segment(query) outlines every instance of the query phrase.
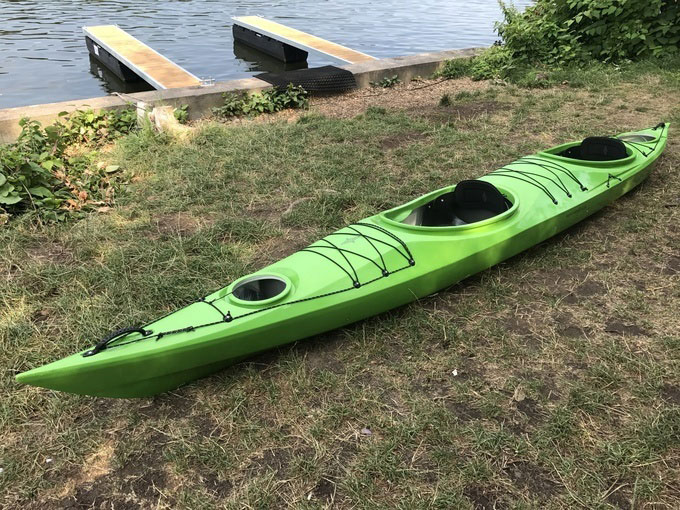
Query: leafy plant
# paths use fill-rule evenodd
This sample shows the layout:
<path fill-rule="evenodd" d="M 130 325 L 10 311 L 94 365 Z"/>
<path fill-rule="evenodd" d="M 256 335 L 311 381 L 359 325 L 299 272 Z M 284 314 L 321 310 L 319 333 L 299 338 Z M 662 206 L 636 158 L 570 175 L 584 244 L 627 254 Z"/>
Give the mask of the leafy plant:
<path fill-rule="evenodd" d="M 455 79 L 470 75 L 473 59 L 471 58 L 455 58 L 450 60 L 445 61 L 442 67 L 435 73 L 435 77 L 440 77 L 448 79 Z"/>
<path fill-rule="evenodd" d="M 533 4 L 522 12 L 501 2 L 504 17 L 504 21 L 496 25 L 504 46 L 514 60 L 532 63 L 560 64 L 591 59 L 607 61 L 618 61 L 680 53 L 680 2 L 673 0 L 538 0 Z"/>
<path fill-rule="evenodd" d="M 309 104 L 309 93 L 301 86 L 294 86 L 293 84 L 289 84 L 285 90 L 279 92 L 277 96 L 280 105 L 284 108 L 291 108 L 298 109 L 307 108 Z"/>
<path fill-rule="evenodd" d="M 450 96 L 447 92 L 441 96 L 439 103 L 440 106 L 442 106 L 446 107 L 451 105 L 452 101 Z"/>
<path fill-rule="evenodd" d="M 15 143 L 0 146 L 0 214 L 14 215 L 31 209 L 47 220 L 63 220 L 69 211 L 77 211 L 92 205 L 99 205 L 110 202 L 115 191 L 115 186 L 121 179 L 116 166 L 94 166 L 96 152 L 85 149 L 104 143 L 130 131 L 136 124 L 136 112 L 132 110 L 97 112 L 86 110 L 59 114 L 60 119 L 52 125 L 43 128 L 39 122 L 25 118 L 20 121 L 21 131 Z"/>
<path fill-rule="evenodd" d="M 185 124 L 188 120 L 188 104 L 184 104 L 174 109 L 174 116 L 180 124 Z"/>
<path fill-rule="evenodd" d="M 113 110 L 105 110 L 96 112 L 91 109 L 87 110 L 78 110 L 70 114 L 62 112 L 58 115 L 63 119 L 52 126 L 45 127 L 45 131 L 59 137 L 61 143 L 68 144 L 91 144 L 100 145 L 129 132 L 136 126 L 137 118 L 135 109 Z"/>
<path fill-rule="evenodd" d="M 375 87 L 388 88 L 394 87 L 396 85 L 401 82 L 398 76 L 399 75 L 395 75 L 391 77 L 385 77 L 378 81 L 374 82 L 370 82 L 371 86 Z"/>
<path fill-rule="evenodd" d="M 534 87 L 546 87 L 560 82 L 575 86 L 592 79 L 590 70 L 595 67 L 600 75 L 619 71 L 621 65 L 649 58 L 656 59 L 662 67 L 664 62 L 680 56 L 680 1 L 673 0 L 537 0 L 522 12 L 500 0 L 504 20 L 495 26 L 502 40 L 473 59 L 456 59 L 447 61 L 435 76 L 454 78 L 467 75 L 475 79 L 504 79 L 521 86 Z M 615 63 L 614 68 L 603 70 L 600 63 Z M 590 76 L 587 81 L 582 76 L 583 71 Z"/>
<path fill-rule="evenodd" d="M 222 117 L 247 116 L 254 116 L 266 113 L 272 113 L 291 108 L 307 108 L 309 100 L 309 94 L 303 87 L 290 84 L 285 88 L 281 88 L 277 87 L 253 94 L 244 93 L 240 94 L 232 93 L 228 93 L 224 94 L 224 102 L 222 106 L 213 108 L 213 113 L 218 116 Z"/>
<path fill-rule="evenodd" d="M 509 50 L 503 46 L 495 45 L 485 50 L 480 56 L 468 58 L 458 58 L 445 61 L 444 66 L 434 74 L 434 77 L 440 77 L 448 79 L 456 79 L 464 76 L 468 76 L 475 80 L 481 80 L 505 77 L 514 67 L 512 56 Z"/>
<path fill-rule="evenodd" d="M 499 78 L 507 76 L 515 66 L 513 61 L 511 52 L 506 47 L 495 45 L 485 51 L 479 56 L 473 60 L 470 70 L 473 80 L 481 80 Z"/>

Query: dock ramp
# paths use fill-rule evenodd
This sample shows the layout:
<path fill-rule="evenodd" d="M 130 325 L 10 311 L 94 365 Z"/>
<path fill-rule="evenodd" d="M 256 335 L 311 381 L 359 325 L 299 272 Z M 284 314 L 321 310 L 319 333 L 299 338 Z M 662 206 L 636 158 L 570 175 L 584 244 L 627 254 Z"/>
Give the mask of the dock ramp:
<path fill-rule="evenodd" d="M 201 84 L 200 79 L 151 48 L 117 26 L 113 25 L 83 26 L 83 30 L 90 53 L 115 74 L 124 81 L 134 81 L 135 77 L 139 77 L 157 89 L 166 89 L 184 87 L 197 86 Z"/>
<path fill-rule="evenodd" d="M 285 61 L 305 60 L 309 51 L 346 63 L 355 63 L 376 60 L 374 57 L 341 45 L 258 16 L 241 16 L 231 18 L 234 22 L 234 39 L 254 47 L 279 59 Z M 290 51 L 286 46 L 294 48 L 299 51 Z"/>

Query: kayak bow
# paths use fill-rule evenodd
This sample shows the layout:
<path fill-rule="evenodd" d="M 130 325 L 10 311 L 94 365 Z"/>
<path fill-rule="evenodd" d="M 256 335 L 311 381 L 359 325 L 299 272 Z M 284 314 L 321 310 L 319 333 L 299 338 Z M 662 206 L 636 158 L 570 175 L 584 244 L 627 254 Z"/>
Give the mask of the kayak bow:
<path fill-rule="evenodd" d="M 424 297 L 500 262 L 560 232 L 612 202 L 644 180 L 667 143 L 668 124 L 660 124 L 656 127 L 615 137 L 595 137 L 562 145 L 517 160 L 478 179 L 436 190 L 410 202 L 345 227 L 295 253 L 147 325 L 116 332 L 88 350 L 17 375 L 19 382 L 73 393 L 112 397 L 143 397 L 163 392 L 214 372 L 255 353 L 337 328 Z"/>

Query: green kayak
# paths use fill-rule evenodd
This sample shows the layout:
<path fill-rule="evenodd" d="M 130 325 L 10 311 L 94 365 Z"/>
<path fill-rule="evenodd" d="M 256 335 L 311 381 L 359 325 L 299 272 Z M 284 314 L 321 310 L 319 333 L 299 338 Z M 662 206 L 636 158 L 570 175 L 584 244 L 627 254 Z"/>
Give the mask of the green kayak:
<path fill-rule="evenodd" d="M 601 209 L 643 181 L 666 145 L 668 125 L 663 123 L 652 128 L 611 137 L 591 137 L 579 142 L 568 143 L 522 158 L 484 176 L 434 191 L 410 202 L 345 227 L 291 255 L 147 325 L 115 331 L 92 348 L 18 375 L 19 382 L 72 393 L 111 397 L 141 397 L 155 395 L 215 372 L 255 353 L 337 328 L 424 297 L 500 262 L 552 236 Z"/>

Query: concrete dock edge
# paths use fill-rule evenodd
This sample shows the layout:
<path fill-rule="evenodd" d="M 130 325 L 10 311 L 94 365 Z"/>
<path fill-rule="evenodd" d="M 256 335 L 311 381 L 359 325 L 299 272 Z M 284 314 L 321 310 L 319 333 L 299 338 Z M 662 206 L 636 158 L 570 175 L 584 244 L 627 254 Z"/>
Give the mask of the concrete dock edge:
<path fill-rule="evenodd" d="M 255 92 L 270 88 L 269 84 L 256 78 L 248 78 L 221 82 L 209 87 L 191 87 L 152 91 L 129 94 L 118 94 L 93 98 L 4 109 L 0 109 L 0 143 L 12 143 L 20 132 L 19 122 L 22 118 L 27 117 L 47 125 L 55 121 L 60 112 L 71 112 L 82 109 L 106 110 L 121 109 L 135 105 L 139 101 L 152 105 L 167 105 L 174 106 L 187 105 L 190 119 L 198 119 L 211 114 L 211 109 L 223 103 L 223 94 L 229 92 Z M 359 88 L 369 87 L 371 82 L 396 75 L 405 83 L 417 76 L 426 77 L 435 72 L 448 59 L 471 57 L 478 54 L 483 48 L 468 48 L 369 61 L 341 66 L 354 74 Z"/>

